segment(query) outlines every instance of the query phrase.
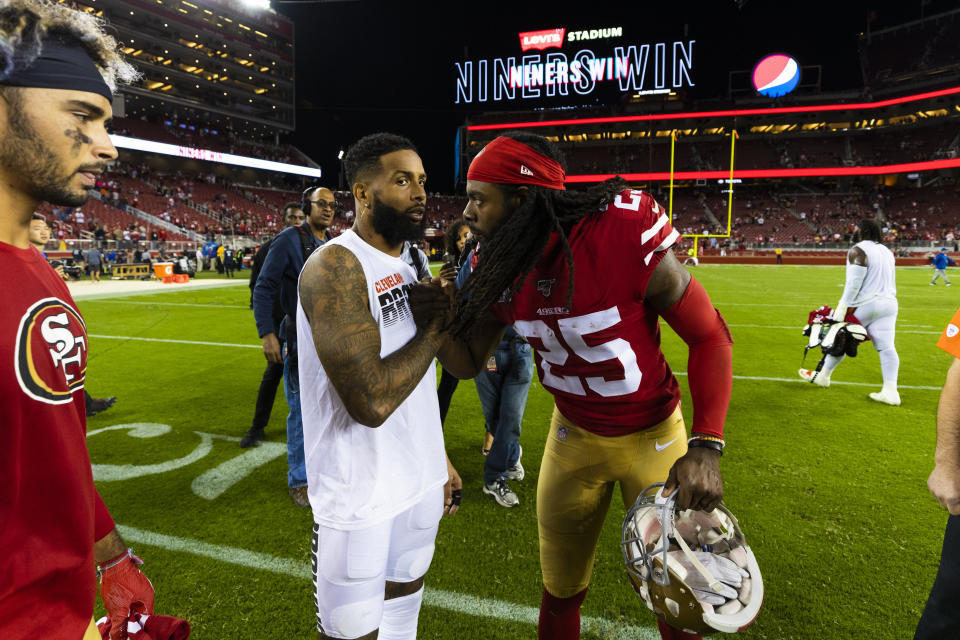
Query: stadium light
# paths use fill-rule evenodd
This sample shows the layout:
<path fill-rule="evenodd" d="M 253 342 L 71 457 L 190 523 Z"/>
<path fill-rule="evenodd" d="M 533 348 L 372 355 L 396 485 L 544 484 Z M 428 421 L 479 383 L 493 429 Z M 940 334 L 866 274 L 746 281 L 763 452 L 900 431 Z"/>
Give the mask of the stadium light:
<path fill-rule="evenodd" d="M 887 165 L 848 167 L 815 167 L 795 169 L 751 169 L 735 170 L 731 173 L 725 170 L 711 171 L 691 171 L 675 172 L 672 177 L 679 180 L 690 179 L 721 179 L 754 178 L 799 177 L 853 176 L 894 174 L 952 168 L 960 168 L 960 158 Z M 658 180 L 670 180 L 671 172 L 650 172 L 648 173 L 623 173 L 567 175 L 565 181 L 569 183 L 588 183 L 601 182 L 618 175 L 629 181 Z"/>
<path fill-rule="evenodd" d="M 800 113 L 810 113 L 873 109 L 949 95 L 960 94 L 960 86 L 946 89 L 879 101 L 857 103 L 747 109 L 741 109 L 695 112 L 649 114 L 642 115 L 586 118 L 468 125 L 466 130 L 470 131 L 574 125 L 599 124 L 622 122 L 655 121 L 714 117 L 749 116 Z"/>
<path fill-rule="evenodd" d="M 205 149 L 187 147 L 111 134 L 110 138 L 115 147 L 192 159 L 247 167 L 316 178 L 321 178 L 321 170 L 316 168 L 264 160 L 256 158 L 242 156 Z"/>
<path fill-rule="evenodd" d="M 270 4 L 269 0 L 241 0 L 241 4 L 245 5 L 252 8 L 263 9 L 270 9 Z"/>
<path fill-rule="evenodd" d="M 341 149 L 338 154 L 338 160 L 342 160 L 344 156 L 344 150 Z"/>

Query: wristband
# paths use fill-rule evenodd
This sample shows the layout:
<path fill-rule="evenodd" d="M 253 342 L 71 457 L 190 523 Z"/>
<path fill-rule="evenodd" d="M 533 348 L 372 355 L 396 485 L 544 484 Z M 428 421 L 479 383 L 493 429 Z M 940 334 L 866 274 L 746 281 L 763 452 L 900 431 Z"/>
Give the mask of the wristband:
<path fill-rule="evenodd" d="M 688 447 L 702 447 L 716 450 L 722 457 L 724 445 L 715 440 L 711 440 L 695 438 L 691 438 L 688 442 Z"/>
<path fill-rule="evenodd" d="M 98 579 L 102 580 L 102 574 L 106 571 L 118 565 L 128 558 L 129 558 L 138 566 L 143 564 L 143 562 L 140 558 L 136 556 L 131 548 L 128 548 L 124 553 L 110 560 L 103 564 L 98 564 L 96 567 L 96 574 Z"/>

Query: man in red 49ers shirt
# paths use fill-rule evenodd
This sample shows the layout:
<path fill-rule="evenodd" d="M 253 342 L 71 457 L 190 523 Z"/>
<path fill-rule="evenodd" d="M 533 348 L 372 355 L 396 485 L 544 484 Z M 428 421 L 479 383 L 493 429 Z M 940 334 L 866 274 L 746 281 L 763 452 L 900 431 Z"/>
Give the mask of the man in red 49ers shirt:
<path fill-rule="evenodd" d="M 665 210 L 646 192 L 626 189 L 624 181 L 615 178 L 582 192 L 566 192 L 559 149 L 543 137 L 522 132 L 496 138 L 475 158 L 468 171 L 466 219 L 483 246 L 477 266 L 457 296 L 451 338 L 439 354 L 443 366 L 459 378 L 470 377 L 480 369 L 508 323 L 534 346 L 541 383 L 555 397 L 555 408 L 538 481 L 537 510 L 543 589 L 538 636 L 544 640 L 568 640 L 580 637 L 579 610 L 589 584 L 597 539 L 617 482 L 625 505 L 631 506 L 642 489 L 656 482 L 666 482 L 665 494 L 677 493 L 677 507 L 711 511 L 722 499 L 722 481 L 718 463 L 723 447 L 723 428 L 731 391 L 731 336 L 701 285 L 680 265 L 670 248 L 680 236 L 668 222 Z M 688 371 L 695 421 L 689 439 L 679 407 L 679 387 L 660 349 L 660 317 L 689 345 Z M 443 309 L 438 288 L 417 287 L 411 298 L 418 316 Z M 658 620 L 662 638 L 696 638 Z"/>
<path fill-rule="evenodd" d="M 124 638 L 129 610 L 152 613 L 154 591 L 136 565 L 139 561 L 125 545 L 94 486 L 85 437 L 84 379 L 88 352 L 86 327 L 64 282 L 29 241 L 29 221 L 41 201 L 64 206 L 81 206 L 105 163 L 118 155 L 104 127 L 111 115 L 112 83 L 134 79 L 136 72 L 118 56 L 116 43 L 93 17 L 56 3 L 12 0 L 3 6 L 5 28 L 0 39 L 0 254 L 0 489 L 0 639 L 12 640 L 101 638 L 93 622 L 97 573 L 100 577 L 100 592 L 112 621 L 111 638 Z"/>

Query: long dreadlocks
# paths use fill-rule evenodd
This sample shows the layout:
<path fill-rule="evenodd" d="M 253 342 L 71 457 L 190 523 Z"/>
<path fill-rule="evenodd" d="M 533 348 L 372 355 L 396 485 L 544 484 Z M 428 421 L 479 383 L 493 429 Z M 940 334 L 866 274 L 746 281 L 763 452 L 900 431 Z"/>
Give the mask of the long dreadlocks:
<path fill-rule="evenodd" d="M 557 232 L 566 256 L 569 283 L 566 304 L 570 308 L 574 286 L 574 272 L 573 259 L 567 236 L 575 224 L 588 215 L 602 211 L 626 186 L 626 182 L 617 176 L 582 192 L 562 191 L 529 185 L 525 201 L 512 212 L 508 212 L 492 236 L 483 243 L 481 256 L 476 268 L 457 295 L 451 332 L 454 337 L 466 339 L 470 336 L 478 319 L 505 294 L 508 298 L 522 288 L 527 276 L 538 261 L 552 234 Z M 504 135 L 524 144 L 558 162 L 565 168 L 563 154 L 556 145 L 544 137 L 524 132 L 509 132 Z M 517 192 L 518 186 L 508 185 L 496 185 L 502 190 L 505 203 Z"/>

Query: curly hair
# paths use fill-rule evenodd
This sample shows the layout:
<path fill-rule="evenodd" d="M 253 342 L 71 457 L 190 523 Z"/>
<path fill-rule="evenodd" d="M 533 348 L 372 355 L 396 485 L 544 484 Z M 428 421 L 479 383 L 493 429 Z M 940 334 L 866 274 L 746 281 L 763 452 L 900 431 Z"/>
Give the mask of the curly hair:
<path fill-rule="evenodd" d="M 467 221 L 461 217 L 456 220 L 449 225 L 446 230 L 444 236 L 445 249 L 446 255 L 451 257 L 455 260 L 459 259 L 461 251 L 457 247 L 457 243 L 459 239 L 460 230 L 464 227 L 468 225 Z"/>
<path fill-rule="evenodd" d="M 44 40 L 55 39 L 69 45 L 81 46 L 93 60 L 111 91 L 115 91 L 118 85 L 134 83 L 141 75 L 123 56 L 116 40 L 104 31 L 106 22 L 90 13 L 77 10 L 50 0 L 0 0 L 0 85 L 7 78 L 33 64 L 42 51 Z"/>
<path fill-rule="evenodd" d="M 363 137 L 354 143 L 348 150 L 344 157 L 343 162 L 348 184 L 353 185 L 364 175 L 372 171 L 379 171 L 381 167 L 380 159 L 383 155 L 402 150 L 418 151 L 409 138 L 389 133 L 374 133 Z"/>
<path fill-rule="evenodd" d="M 576 224 L 588 215 L 600 213 L 627 185 L 623 179 L 615 177 L 583 191 L 562 191 L 526 184 L 527 196 L 524 202 L 506 216 L 489 240 L 484 241 L 477 267 L 457 294 L 454 317 L 450 331 L 457 338 L 469 338 L 479 318 L 502 296 L 508 297 L 523 287 L 526 277 L 537 263 L 552 234 L 556 231 L 566 257 L 568 277 L 567 306 L 571 303 L 574 286 L 574 263 L 567 235 Z M 524 144 L 558 162 L 565 170 L 565 161 L 561 150 L 552 142 L 541 136 L 525 132 L 508 132 L 504 135 Z M 501 189 L 506 203 L 520 187 L 512 185 L 496 185 Z"/>

